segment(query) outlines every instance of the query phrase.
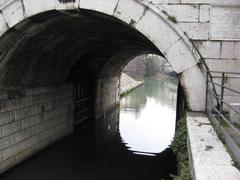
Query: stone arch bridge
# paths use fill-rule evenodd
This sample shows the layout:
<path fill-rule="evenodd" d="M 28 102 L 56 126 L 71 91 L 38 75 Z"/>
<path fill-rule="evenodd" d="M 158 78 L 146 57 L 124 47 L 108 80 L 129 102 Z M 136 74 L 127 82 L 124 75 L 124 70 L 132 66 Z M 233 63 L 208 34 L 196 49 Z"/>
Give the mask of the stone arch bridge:
<path fill-rule="evenodd" d="M 240 56 L 240 37 L 239 24 L 235 27 L 231 20 L 235 17 L 240 17 L 239 11 L 240 2 L 236 0 L 231 0 L 227 2 L 223 0 L 91 0 L 0 0 L 0 7 L 0 103 L 0 172 L 5 171 L 63 136 L 72 132 L 74 127 L 73 116 L 73 105 L 78 101 L 84 102 L 86 106 L 91 106 L 92 114 L 97 118 L 113 107 L 119 102 L 119 77 L 124 66 L 133 58 L 139 55 L 151 53 L 161 55 L 167 59 L 179 77 L 186 99 L 189 110 L 196 111 L 204 111 L 205 105 L 206 79 L 203 71 L 207 66 L 212 70 L 221 70 L 238 71 Z M 231 86 L 236 86 L 235 82 L 231 82 Z"/>

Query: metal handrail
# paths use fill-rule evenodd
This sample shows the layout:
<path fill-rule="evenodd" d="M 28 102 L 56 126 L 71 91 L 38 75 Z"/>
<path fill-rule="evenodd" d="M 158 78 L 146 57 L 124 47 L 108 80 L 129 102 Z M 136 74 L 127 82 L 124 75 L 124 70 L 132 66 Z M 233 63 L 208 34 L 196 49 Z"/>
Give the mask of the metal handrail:
<path fill-rule="evenodd" d="M 221 74 L 221 77 L 216 76 L 209 80 L 208 75 L 207 76 L 206 83 L 207 81 L 206 94 L 206 98 L 208 95 L 209 92 L 217 101 L 217 107 L 211 107 L 212 110 L 219 115 L 219 117 L 220 119 L 217 118 L 218 122 L 218 132 L 220 135 L 220 129 L 222 125 L 221 123 L 222 119 L 231 129 L 233 129 L 237 136 L 240 136 L 240 129 L 234 126 L 235 125 L 231 123 L 229 118 L 225 116 L 223 109 L 223 105 L 227 106 L 229 108 L 235 112 L 239 117 L 240 115 L 240 110 L 239 110 L 235 108 L 224 100 L 224 90 L 226 89 L 230 91 L 235 93 L 240 96 L 240 92 L 236 90 L 229 87 L 225 86 L 225 78 L 233 78 L 225 75 L 231 74 L 238 75 L 240 76 L 240 74 L 240 73 L 234 72 L 230 72 L 212 71 L 207 71 L 207 74 L 211 74 L 211 72 Z M 217 86 L 221 88 L 220 90 L 220 94 L 216 93 L 217 92 L 209 88 L 209 84 L 210 82 L 213 86 Z M 213 81 L 214 78 L 221 78 L 221 84 Z M 206 112 L 208 115 L 208 102 L 207 102 L 206 103 L 206 108 L 205 106 Z M 240 78 L 239 76 L 239 78 L 236 79 L 240 79 Z M 206 101 L 207 101 L 207 97 L 206 99 Z"/>
<path fill-rule="evenodd" d="M 208 97 L 208 93 L 209 89 L 208 84 L 209 86 L 209 78 L 211 83 L 213 91 L 214 91 L 214 95 L 216 99 L 217 107 L 218 107 L 220 111 L 218 112 L 221 112 L 220 115 L 223 118 L 221 119 L 227 120 L 227 124 L 231 124 L 230 127 L 234 128 L 235 131 L 236 129 L 223 114 L 222 112 L 223 110 L 223 104 L 228 105 L 224 100 L 223 102 L 224 94 L 224 89 L 227 89 L 237 93 L 238 94 L 240 94 L 239 92 L 235 90 L 228 87 L 224 87 L 224 82 L 225 74 L 231 74 L 240 75 L 240 73 L 238 72 L 229 72 L 215 71 L 211 71 L 208 66 L 198 49 L 195 44 L 191 41 L 192 46 L 193 46 L 197 53 L 200 57 L 200 63 L 204 66 L 206 75 L 206 97 L 205 102 L 206 100 L 205 106 L 205 110 L 207 114 L 207 107 L 208 101 L 207 103 Z M 221 91 L 221 95 L 220 96 L 221 100 L 219 104 L 219 96 L 217 93 L 215 85 L 213 81 L 214 77 L 215 78 L 211 73 L 221 73 L 223 77 L 219 77 L 222 79 Z M 229 105 L 235 112 L 240 113 L 238 110 Z M 186 32 L 185 34 L 189 39 L 189 37 Z M 237 78 L 235 77 L 227 77 L 230 78 Z"/>
<path fill-rule="evenodd" d="M 236 72 L 228 72 L 214 71 L 210 71 L 210 70 L 204 59 L 196 46 L 192 41 L 190 41 L 194 49 L 200 57 L 199 61 L 201 66 L 202 64 L 204 69 L 203 69 L 206 74 L 206 92 L 205 107 L 205 111 L 207 115 L 211 115 L 211 113 L 208 113 L 208 108 L 207 110 L 208 102 L 208 95 L 209 83 L 211 83 L 212 88 L 217 105 L 216 111 L 217 110 L 220 114 L 221 119 L 222 119 L 232 128 L 233 128 L 235 132 L 237 130 L 231 122 L 224 116 L 223 111 L 223 106 L 224 102 L 221 102 L 221 100 L 219 104 L 219 97 L 222 101 L 224 97 L 224 77 L 225 75 L 226 74 L 239 75 L 240 75 L 240 73 Z M 226 142 L 228 145 L 229 149 L 235 157 L 235 159 L 240 165 L 240 162 L 238 158 L 240 153 L 238 148 L 237 153 L 236 152 L 236 147 L 238 147 L 239 146 L 235 144 L 236 145 L 232 145 L 230 141 L 232 141 L 233 143 L 233 138 L 232 140 L 228 141 L 228 140 L 229 139 L 225 138 Z M 213 83 L 213 79 L 216 78 L 221 78 L 222 84 L 220 97 L 217 93 L 216 88 L 216 84 Z M 223 75 L 220 77 L 215 77 L 215 74 L 214 76 L 210 73 L 220 73 L 222 74 Z M 219 130 L 218 130 L 220 137 L 222 136 L 220 132 L 220 127 L 221 125 L 219 121 Z M 228 134 L 223 136 L 225 137 L 231 137 L 228 133 L 222 129 L 224 133 L 226 132 Z M 190 39 L 187 34 L 187 33 L 184 34 Z M 235 79 L 237 77 L 230 77 Z M 210 80 L 212 81 L 208 82 L 210 78 Z M 226 73 L 225 74 L 223 74 L 222 73 Z M 238 135 L 240 134 L 238 133 L 237 133 Z"/>
<path fill-rule="evenodd" d="M 235 90 L 225 86 L 223 86 L 217 83 L 213 82 L 212 83 L 220 87 L 224 87 L 224 88 L 229 90 L 230 91 L 234 92 L 240 95 L 240 91 Z M 209 80 L 208 82 L 210 82 Z M 239 79 L 240 79 L 240 78 L 239 77 Z"/>
<path fill-rule="evenodd" d="M 216 73 L 221 73 L 222 75 L 222 84 L 217 83 L 212 80 L 209 81 L 207 78 L 207 85 L 208 87 L 208 82 L 211 82 L 211 84 L 216 85 L 220 87 L 221 87 L 221 94 L 220 98 L 221 97 L 220 99 L 219 96 L 214 90 L 214 93 L 210 92 L 212 91 L 207 90 L 207 92 L 209 92 L 218 100 L 216 101 L 220 101 L 221 107 L 219 108 L 223 108 L 222 105 L 224 104 L 236 112 L 240 115 L 240 111 L 236 109 L 229 104 L 223 100 L 224 94 L 224 89 L 226 89 L 236 93 L 240 95 L 240 92 L 231 88 L 225 86 L 225 82 L 224 79 L 226 74 L 236 74 L 240 75 L 240 73 L 234 72 L 230 72 L 222 71 L 224 72 L 218 71 L 208 71 L 207 73 L 215 72 Z M 230 78 L 232 77 L 227 77 Z M 206 95 L 207 97 L 207 94 Z"/>
<path fill-rule="evenodd" d="M 240 79 L 240 77 L 229 77 L 227 78 L 236 79 Z M 213 80 L 215 78 L 221 78 L 223 77 L 217 76 L 212 76 Z"/>
<path fill-rule="evenodd" d="M 222 120 L 223 120 L 237 133 L 240 137 L 240 131 L 231 124 L 233 123 L 230 123 L 228 119 L 222 114 L 220 112 L 217 108 L 214 107 L 213 109 L 221 116 Z"/>
<path fill-rule="evenodd" d="M 208 75 L 210 79 L 213 80 L 211 73 L 208 73 L 210 70 L 202 55 L 199 50 L 193 42 L 194 41 L 190 41 L 190 42 L 197 54 L 200 58 L 199 57 L 200 64 L 201 64 L 203 65 L 205 69 L 203 70 L 206 72 L 207 76 L 207 81 L 208 79 Z M 212 87 L 215 93 L 217 94 L 216 88 L 215 87 L 213 83 L 212 86 Z M 191 39 L 185 31 L 184 34 L 188 39 Z M 207 102 L 207 93 L 206 95 L 206 104 Z M 207 104 L 204 105 L 207 106 Z M 207 85 L 208 87 L 208 84 Z M 207 92 L 207 89 L 206 90 Z"/>
<path fill-rule="evenodd" d="M 219 97 L 213 93 L 213 92 L 209 90 L 210 93 L 221 102 L 233 110 L 240 115 L 240 111 L 236 109 L 229 104 L 223 100 L 219 99 Z"/>
<path fill-rule="evenodd" d="M 240 151 L 239 143 L 240 135 L 240 129 L 231 122 L 231 120 L 224 111 L 223 106 L 227 107 L 235 112 L 237 116 L 240 116 L 240 110 L 236 109 L 235 107 L 228 103 L 224 100 L 224 94 L 225 90 L 227 90 L 236 93 L 234 96 L 240 96 L 240 92 L 239 91 L 226 86 L 225 85 L 227 79 L 239 79 L 240 81 L 240 73 L 236 72 L 207 71 L 206 85 L 206 98 L 205 109 L 206 113 L 211 120 L 216 129 L 216 131 L 218 134 L 220 138 L 224 138 L 224 140 L 228 147 L 235 162 L 240 166 L 240 159 L 239 161 Z M 212 105 L 210 109 L 208 109 L 208 93 L 212 94 L 211 95 L 210 97 L 214 97 L 215 98 L 217 102 L 217 106 Z M 211 85 L 215 87 L 215 86 L 220 88 L 220 91 L 217 93 L 216 89 L 210 88 L 209 89 L 210 84 L 211 82 Z M 220 80 L 221 80 L 221 83 L 212 81 L 215 79 Z M 212 74 L 210 73 L 215 73 L 214 76 L 213 75 L 211 79 L 208 77 Z M 223 122 L 227 123 L 227 127 L 224 126 Z"/>
<path fill-rule="evenodd" d="M 213 73 L 220 73 L 231 74 L 235 74 L 240 75 L 240 72 L 236 72 L 224 71 L 213 71 L 209 70 L 208 72 Z"/>

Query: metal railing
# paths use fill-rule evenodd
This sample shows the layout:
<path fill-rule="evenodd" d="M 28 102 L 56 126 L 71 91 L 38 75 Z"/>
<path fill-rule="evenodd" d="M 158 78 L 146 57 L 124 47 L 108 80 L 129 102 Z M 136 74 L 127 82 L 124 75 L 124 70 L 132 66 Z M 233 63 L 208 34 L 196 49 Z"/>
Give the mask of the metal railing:
<path fill-rule="evenodd" d="M 234 114 L 240 123 L 240 109 L 237 108 L 230 103 L 229 104 L 230 100 L 225 100 L 226 96 L 227 98 L 226 91 L 230 93 L 229 97 L 234 97 L 234 103 L 239 102 L 238 108 L 240 106 L 240 91 L 234 89 L 227 86 L 227 82 L 232 79 L 236 80 L 240 80 L 240 73 L 234 72 L 228 72 L 212 71 L 208 70 L 206 77 L 206 103 L 205 110 L 207 115 L 211 119 L 220 138 L 227 144 L 230 151 L 233 156 L 234 160 L 238 162 L 238 166 L 240 163 L 240 129 L 239 124 L 235 124 L 231 118 L 231 114 L 235 113 Z M 236 98 L 239 98 L 237 101 Z"/>
<path fill-rule="evenodd" d="M 193 48 L 196 52 L 196 54 L 200 57 L 199 60 L 199 66 L 201 66 L 201 69 L 206 72 L 206 97 L 205 112 L 208 116 L 211 121 L 217 130 L 220 138 L 222 134 L 226 143 L 230 150 L 234 160 L 238 163 L 238 168 L 240 167 L 240 139 L 239 130 L 235 125 L 231 123 L 230 119 L 226 115 L 226 113 L 224 113 L 224 105 L 231 109 L 235 112 L 240 116 L 239 111 L 224 100 L 224 94 L 225 90 L 229 91 L 234 92 L 240 96 L 240 92 L 229 87 L 225 86 L 225 82 L 226 76 L 230 75 L 234 75 L 239 76 L 239 77 L 230 77 L 228 78 L 234 79 L 238 79 L 240 80 L 240 73 L 230 72 L 210 71 L 210 70 L 207 64 L 195 44 L 191 41 Z M 225 129 L 221 127 L 221 121 L 222 121 L 226 122 L 233 131 L 236 132 L 237 136 L 236 138 L 232 138 L 232 137 Z M 208 109 L 208 102 L 214 101 L 213 102 L 217 105 L 212 108 L 213 109 Z M 217 83 L 213 80 L 218 79 L 222 80 L 221 81 L 221 84 Z M 220 89 L 220 94 L 218 94 L 217 89 L 218 86 Z M 212 98 L 208 98 L 209 93 L 210 94 L 214 97 Z M 186 34 L 188 33 L 184 33 L 189 40 L 191 38 Z M 235 139 L 239 140 L 239 144 L 237 143 L 236 143 Z M 212 73 L 218 75 L 213 77 Z M 219 116 L 219 118 L 213 117 L 215 116 Z M 240 103 L 240 99 L 239 97 L 239 101 Z M 216 121 L 213 120 L 215 119 Z"/>

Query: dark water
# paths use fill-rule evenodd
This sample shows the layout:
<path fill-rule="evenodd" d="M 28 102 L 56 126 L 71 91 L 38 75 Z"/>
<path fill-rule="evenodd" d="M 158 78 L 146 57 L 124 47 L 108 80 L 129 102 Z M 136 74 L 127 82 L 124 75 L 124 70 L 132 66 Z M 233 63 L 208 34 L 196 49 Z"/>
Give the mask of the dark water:
<path fill-rule="evenodd" d="M 173 139 L 175 126 L 176 88 L 176 81 L 172 79 L 164 79 L 160 81 L 156 81 L 148 79 L 143 87 L 139 88 L 126 97 L 121 102 L 121 107 L 113 111 L 106 114 L 105 118 L 94 120 L 85 127 L 77 134 L 68 137 L 39 153 L 30 159 L 25 161 L 1 176 L 0 180 L 152 180 L 171 179 L 170 174 L 176 174 L 176 161 L 174 156 L 168 147 Z"/>

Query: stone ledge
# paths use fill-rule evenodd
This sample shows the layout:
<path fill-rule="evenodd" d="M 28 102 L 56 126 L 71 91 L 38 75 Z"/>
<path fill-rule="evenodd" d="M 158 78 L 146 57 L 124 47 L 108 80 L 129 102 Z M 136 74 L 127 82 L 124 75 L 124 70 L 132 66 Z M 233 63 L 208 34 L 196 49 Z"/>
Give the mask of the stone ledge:
<path fill-rule="evenodd" d="M 122 73 L 121 80 L 120 95 L 120 96 L 124 96 L 124 94 L 126 94 L 130 92 L 138 87 L 144 83 L 143 81 L 137 81 L 132 78 L 128 75 L 124 73 Z"/>
<path fill-rule="evenodd" d="M 231 158 L 224 146 L 217 136 L 215 130 L 214 130 L 205 114 L 201 113 L 187 113 L 187 123 L 189 143 L 190 152 L 191 160 L 192 160 L 191 165 L 194 172 L 194 179 L 199 180 L 207 179 L 216 180 L 223 179 L 240 180 L 240 173 L 238 169 L 233 166 L 233 163 Z"/>

